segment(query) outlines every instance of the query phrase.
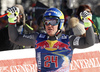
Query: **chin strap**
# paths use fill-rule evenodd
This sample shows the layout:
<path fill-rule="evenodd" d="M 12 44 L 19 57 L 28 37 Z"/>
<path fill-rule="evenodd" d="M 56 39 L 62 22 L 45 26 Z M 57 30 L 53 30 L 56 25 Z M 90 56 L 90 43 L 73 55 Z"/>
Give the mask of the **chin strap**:
<path fill-rule="evenodd" d="M 56 31 L 55 36 L 57 36 L 63 31 L 61 30 L 57 30 L 57 33 Z"/>

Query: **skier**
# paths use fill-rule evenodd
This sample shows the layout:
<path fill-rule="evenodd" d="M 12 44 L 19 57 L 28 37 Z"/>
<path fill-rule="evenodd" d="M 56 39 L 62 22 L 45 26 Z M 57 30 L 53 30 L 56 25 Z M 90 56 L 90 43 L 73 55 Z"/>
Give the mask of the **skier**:
<path fill-rule="evenodd" d="M 7 17 L 9 17 L 8 22 L 9 20 L 9 27 L 8 25 L 9 31 L 9 36 L 11 41 L 15 43 L 20 45 L 31 46 L 35 46 L 36 54 L 37 65 L 38 69 L 37 67 L 37 72 L 69 72 L 69 69 L 72 57 L 74 47 L 75 48 L 86 48 L 91 46 L 94 45 L 95 41 L 95 39 L 93 29 L 91 25 L 88 25 L 89 28 L 88 29 L 86 32 L 86 37 L 81 37 L 72 35 L 70 36 L 62 34 L 62 30 L 64 23 L 64 16 L 63 14 L 59 9 L 55 8 L 50 8 L 46 10 L 43 16 L 44 28 L 45 26 L 46 33 L 36 33 L 20 35 L 17 30 L 15 26 L 16 22 L 16 19 L 18 15 L 18 11 L 17 7 L 12 7 L 7 11 L 10 13 L 12 13 Z M 88 18 L 88 14 L 84 16 L 82 16 L 86 19 L 87 16 Z"/>

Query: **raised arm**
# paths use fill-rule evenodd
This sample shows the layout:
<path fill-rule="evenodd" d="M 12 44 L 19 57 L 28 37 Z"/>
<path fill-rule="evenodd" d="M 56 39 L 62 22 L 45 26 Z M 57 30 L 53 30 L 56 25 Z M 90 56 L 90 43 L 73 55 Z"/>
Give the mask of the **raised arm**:
<path fill-rule="evenodd" d="M 94 45 L 95 41 L 95 37 L 94 32 L 92 26 L 87 29 L 89 30 L 86 30 L 86 37 L 72 36 L 70 36 L 70 43 L 73 49 L 74 48 L 86 48 L 90 46 Z"/>
<path fill-rule="evenodd" d="M 29 34 L 25 35 L 19 35 L 19 34 L 16 27 L 15 26 L 16 23 L 19 15 L 19 9 L 16 7 L 11 7 L 11 8 L 7 10 L 8 14 L 8 19 L 9 23 L 8 28 L 9 37 L 12 42 L 18 44 L 19 45 L 30 46 L 34 46 L 35 45 L 35 41 L 37 37 L 38 34 L 36 33 L 31 34 L 27 35 Z"/>
<path fill-rule="evenodd" d="M 70 39 L 70 43 L 73 49 L 74 48 L 86 48 L 93 45 L 95 42 L 95 38 L 94 31 L 92 27 L 92 25 L 90 21 L 87 19 L 91 17 L 91 14 L 85 11 L 86 12 L 82 12 L 81 15 L 82 16 L 85 28 L 87 28 L 86 32 L 86 36 L 85 37 L 75 36 L 71 36 Z"/>
<path fill-rule="evenodd" d="M 38 34 L 36 33 L 30 34 L 20 35 L 17 30 L 15 26 L 16 25 L 10 25 L 9 23 L 8 27 L 9 39 L 14 43 L 15 43 L 19 45 L 30 46 L 35 46 L 35 42 Z"/>

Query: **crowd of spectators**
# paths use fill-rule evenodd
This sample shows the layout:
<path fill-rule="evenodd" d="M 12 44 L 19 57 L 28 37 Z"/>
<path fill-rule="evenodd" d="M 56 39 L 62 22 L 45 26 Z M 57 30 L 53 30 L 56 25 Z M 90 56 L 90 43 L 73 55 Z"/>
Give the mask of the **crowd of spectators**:
<path fill-rule="evenodd" d="M 32 4 L 30 7 L 29 10 L 26 10 L 24 9 L 25 10 L 26 22 L 31 27 L 33 28 L 33 32 L 45 32 L 45 30 L 44 30 L 44 26 L 42 21 L 42 16 L 40 16 L 40 20 L 39 21 L 35 18 L 35 10 L 34 9 L 35 9 L 35 4 Z M 63 6 L 61 6 L 61 9 L 63 12 L 65 16 L 65 24 L 64 25 L 65 28 L 63 29 L 63 33 L 70 35 L 73 34 L 73 32 L 71 28 L 69 28 L 69 26 L 68 26 L 68 22 L 70 18 L 73 16 L 76 16 L 76 11 L 77 9 L 70 9 L 65 6 L 64 6 L 65 4 L 63 4 Z M 7 27 L 8 24 L 7 16 L 0 18 L 0 31 L 6 27 Z M 95 21 L 97 25 L 97 26 L 99 26 L 99 23 L 97 24 L 97 21 Z M 8 50 L 8 49 L 5 49 L 5 50 Z M 16 48 L 14 48 L 15 50 Z M 100 17 L 99 18 L 100 19 Z M 95 20 L 97 20 L 95 19 Z M 98 28 L 99 29 L 99 27 Z M 99 6 L 100 7 L 100 6 Z M 100 8 L 99 8 L 100 9 Z M 94 14 L 94 13 L 93 13 Z M 99 16 L 99 15 L 98 16 Z M 17 49 L 18 49 L 18 48 Z"/>

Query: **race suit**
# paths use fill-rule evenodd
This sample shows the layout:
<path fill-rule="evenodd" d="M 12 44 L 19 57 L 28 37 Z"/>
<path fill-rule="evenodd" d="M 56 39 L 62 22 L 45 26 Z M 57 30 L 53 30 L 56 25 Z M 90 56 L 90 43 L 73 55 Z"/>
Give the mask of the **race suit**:
<path fill-rule="evenodd" d="M 57 38 L 53 37 L 48 37 L 48 35 L 43 33 L 39 34 L 40 33 L 36 33 L 24 35 L 19 35 L 17 30 L 15 26 L 14 25 L 10 25 L 9 23 L 9 36 L 11 41 L 17 44 L 27 46 L 35 46 L 36 54 L 37 68 L 37 72 L 69 72 L 70 63 L 72 58 L 73 50 L 75 48 L 86 48 L 93 45 L 95 42 L 94 32 L 92 27 L 88 27 L 90 28 L 86 31 L 86 37 L 72 36 L 74 35 L 70 36 L 62 34 L 61 35 L 61 36 Z"/>

